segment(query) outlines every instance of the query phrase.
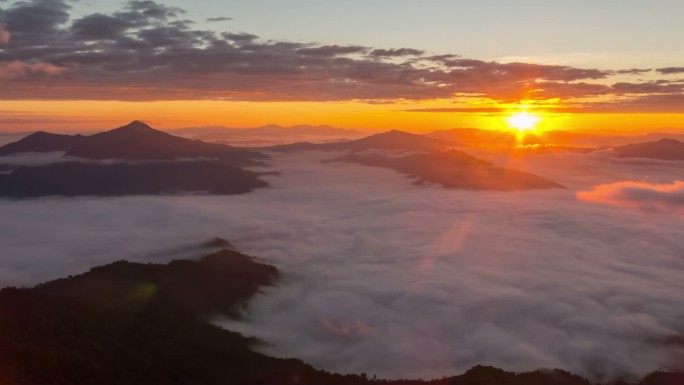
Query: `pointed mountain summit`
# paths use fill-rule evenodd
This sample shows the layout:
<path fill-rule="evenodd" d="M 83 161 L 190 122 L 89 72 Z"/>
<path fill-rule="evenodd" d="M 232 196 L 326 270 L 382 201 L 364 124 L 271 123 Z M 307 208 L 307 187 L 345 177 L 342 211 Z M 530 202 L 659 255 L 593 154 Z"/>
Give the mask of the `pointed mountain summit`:
<path fill-rule="evenodd" d="M 684 143 L 677 140 L 666 138 L 653 142 L 633 144 L 615 147 L 614 148 L 619 157 L 626 158 L 645 158 L 665 160 L 684 160 Z"/>
<path fill-rule="evenodd" d="M 136 120 L 124 126 L 108 131 L 87 136 L 77 135 L 64 135 L 39 132 L 30 135 L 16 142 L 0 147 L 0 156 L 4 156 L 24 152 L 46 152 L 59 151 L 66 152 L 65 156 L 96 160 L 111 159 L 136 160 L 167 160 L 197 158 L 217 159 L 231 161 L 234 166 L 244 166 L 261 164 L 257 161 L 266 157 L 257 152 L 221 144 L 209 143 L 175 136 L 166 132 L 154 129 L 142 121 Z"/>
<path fill-rule="evenodd" d="M 129 124 L 109 131 L 87 136 L 59 135 L 39 132 L 0 149 L 8 153 L 61 151 L 65 153 L 63 160 L 44 165 L 23 165 L 0 175 L 0 197 L 31 198 L 47 196 L 107 196 L 176 194 L 195 193 L 218 195 L 243 194 L 257 188 L 268 187 L 267 183 L 259 179 L 260 174 L 242 169 L 243 166 L 264 165 L 259 160 L 267 157 L 257 152 L 219 144 L 213 144 L 179 137 L 155 129 L 141 121 L 134 121 Z M 113 159 L 124 161 L 106 162 L 83 161 Z"/>
<path fill-rule="evenodd" d="M 69 156 L 90 159 L 116 159 L 139 160 L 167 160 L 187 158 L 215 158 L 233 161 L 239 165 L 256 164 L 255 160 L 264 156 L 255 152 L 225 145 L 208 143 L 179 137 L 157 130 L 142 122 L 136 120 L 127 125 L 112 130 L 87 137 L 83 142 L 69 150 L 66 155 Z"/>
<path fill-rule="evenodd" d="M 146 133 L 161 132 L 154 129 L 147 124 L 138 120 L 136 120 L 126 125 L 110 131 L 111 132 L 134 134 L 142 134 Z"/>

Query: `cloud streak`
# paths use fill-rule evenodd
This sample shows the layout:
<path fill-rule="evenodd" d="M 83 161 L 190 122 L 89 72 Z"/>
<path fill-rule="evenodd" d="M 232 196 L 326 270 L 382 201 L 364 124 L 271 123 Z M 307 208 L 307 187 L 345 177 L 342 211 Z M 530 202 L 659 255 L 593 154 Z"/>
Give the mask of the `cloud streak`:
<path fill-rule="evenodd" d="M 642 182 L 627 181 L 601 185 L 597 186 L 591 191 L 578 192 L 578 198 L 585 201 L 601 203 L 622 206 L 638 207 L 643 209 L 663 211 L 670 211 L 674 210 L 678 211 L 684 209 L 684 181 L 677 180 L 670 184 L 657 184 Z"/>
<path fill-rule="evenodd" d="M 657 70 L 660 73 L 665 75 L 680 74 L 684 73 L 684 67 L 669 67 L 665 68 L 661 68 Z"/>
<path fill-rule="evenodd" d="M 65 67 L 60 67 L 47 63 L 30 63 L 18 61 L 11 61 L 9 62 L 0 62 L 0 80 L 17 80 L 22 78 L 31 77 L 34 79 L 56 76 L 65 72 L 69 69 Z"/>
<path fill-rule="evenodd" d="M 206 19 L 207 22 L 220 22 L 227 21 L 231 21 L 234 19 L 231 17 L 211 17 Z"/>

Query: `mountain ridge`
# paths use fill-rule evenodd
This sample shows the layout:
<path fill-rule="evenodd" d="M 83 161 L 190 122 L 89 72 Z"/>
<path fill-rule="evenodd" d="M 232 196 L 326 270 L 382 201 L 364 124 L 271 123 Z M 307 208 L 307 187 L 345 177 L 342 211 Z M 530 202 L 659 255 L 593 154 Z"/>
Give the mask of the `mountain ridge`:
<path fill-rule="evenodd" d="M 381 154 L 368 154 L 360 153 L 352 154 L 333 160 L 359 164 L 369 166 L 388 168 L 417 179 L 417 184 L 428 183 L 436 183 L 448 188 L 471 190 L 496 191 L 519 191 L 540 189 L 563 188 L 563 186 L 545 178 L 532 174 L 516 170 L 496 166 L 490 162 L 472 156 L 464 152 L 453 149 L 445 152 L 435 152 L 424 154 L 415 154 L 397 157 L 388 157 Z"/>
<path fill-rule="evenodd" d="M 48 196 L 108 196 L 193 194 L 197 193 L 217 195 L 242 194 L 257 188 L 267 187 L 268 183 L 258 179 L 261 174 L 241 169 L 246 166 L 264 166 L 261 160 L 267 156 L 254 151 L 182 138 L 154 129 L 141 121 L 134 121 L 127 125 L 88 136 L 71 136 L 39 132 L 0 149 L 13 155 L 15 151 L 51 151 L 60 150 L 65 154 L 60 158 L 50 159 L 48 164 L 30 165 L 20 163 L 0 167 L 0 196 L 12 198 L 34 198 Z M 125 160 L 113 163 L 109 160 Z"/>
<path fill-rule="evenodd" d="M 622 158 L 645 158 L 663 160 L 684 160 L 684 142 L 674 139 L 668 138 L 664 138 L 659 140 L 651 142 L 638 143 L 614 147 L 614 149 L 618 156 Z"/>
<path fill-rule="evenodd" d="M 392 150 L 402 150 L 423 151 L 428 152 L 432 151 L 445 150 L 457 144 L 437 139 L 431 138 L 423 135 L 415 134 L 399 130 L 392 130 L 385 132 L 371 135 L 360 139 L 327 143 L 315 143 L 305 142 L 260 148 L 254 148 L 258 150 L 267 150 L 281 152 L 308 150 L 335 151 L 341 151 L 345 150 L 356 152 L 373 149 Z"/>
<path fill-rule="evenodd" d="M 56 134 L 43 131 L 37 131 L 15 142 L 9 143 L 0 148 L 0 156 L 6 156 L 26 152 L 65 152 L 84 141 L 85 136 L 77 134 L 77 135 Z"/>
<path fill-rule="evenodd" d="M 0 156 L 5 156 L 23 152 L 36 152 L 59 151 L 65 152 L 65 157 L 74 157 L 93 160 L 115 159 L 136 160 L 168 160 L 188 158 L 213 158 L 231 161 L 236 165 L 245 166 L 261 164 L 259 160 L 264 159 L 265 155 L 246 149 L 234 147 L 222 144 L 210 143 L 179 137 L 163 131 L 157 130 L 138 119 L 128 124 L 111 130 L 88 135 L 72 135 L 54 134 L 40 131 L 32 134 L 16 142 L 0 147 Z"/>

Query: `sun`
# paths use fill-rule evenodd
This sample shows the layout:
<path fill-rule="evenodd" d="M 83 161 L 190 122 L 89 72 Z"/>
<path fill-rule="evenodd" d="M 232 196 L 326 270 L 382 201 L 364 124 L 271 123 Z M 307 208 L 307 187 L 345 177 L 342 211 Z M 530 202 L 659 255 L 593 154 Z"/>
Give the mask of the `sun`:
<path fill-rule="evenodd" d="M 516 114 L 509 118 L 508 121 L 509 125 L 514 128 L 521 132 L 529 131 L 534 129 L 541 119 L 538 117 L 528 113 L 527 111 L 523 111 Z"/>

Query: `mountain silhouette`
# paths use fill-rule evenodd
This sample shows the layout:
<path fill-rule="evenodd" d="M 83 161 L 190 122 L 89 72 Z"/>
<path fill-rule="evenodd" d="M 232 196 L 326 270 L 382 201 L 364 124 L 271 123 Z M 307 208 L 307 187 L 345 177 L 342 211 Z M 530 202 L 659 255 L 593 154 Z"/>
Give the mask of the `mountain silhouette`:
<path fill-rule="evenodd" d="M 129 124 L 112 130 L 87 136 L 75 135 L 63 135 L 40 132 L 31 135 L 17 142 L 9 144 L 0 148 L 0 155 L 7 155 L 23 152 L 65 151 L 65 156 L 96 160 L 111 159 L 138 160 L 168 160 L 188 158 L 209 158 L 230 161 L 236 166 L 258 165 L 265 156 L 257 152 L 225 145 L 204 142 L 175 136 L 165 132 L 157 130 L 140 121 L 134 121 Z"/>
<path fill-rule="evenodd" d="M 647 158 L 665 160 L 684 160 L 684 143 L 673 139 L 664 138 L 658 141 L 625 145 L 623 146 L 613 147 L 620 158 Z"/>
<path fill-rule="evenodd" d="M 235 165 L 247 165 L 256 164 L 255 159 L 262 158 L 262 155 L 249 150 L 241 149 L 219 144 L 207 143 L 179 137 L 152 128 L 148 125 L 139 121 L 134 121 L 128 125 L 109 131 L 88 136 L 84 141 L 68 150 L 66 154 L 68 156 L 90 159 L 166 160 L 186 158 L 214 158 L 233 161 Z"/>
<path fill-rule="evenodd" d="M 422 154 L 417 154 L 400 157 L 392 157 L 377 153 L 358 153 L 349 155 L 336 160 L 377 167 L 389 168 L 418 179 L 418 183 L 436 183 L 448 188 L 475 190 L 485 190 L 508 191 L 557 188 L 563 188 L 563 186 L 539 176 L 511 169 L 494 166 L 492 163 L 482 160 L 460 151 L 450 150 L 451 151 Z"/>
<path fill-rule="evenodd" d="M 64 160 L 41 166 L 22 166 L 0 170 L 0 196 L 19 198 L 30 198 L 46 196 L 107 196 L 200 193 L 219 195 L 246 193 L 256 188 L 269 186 L 258 178 L 260 174 L 244 170 L 239 167 L 264 164 L 258 161 L 266 156 L 257 152 L 219 144 L 213 144 L 177 137 L 155 129 L 140 121 L 134 121 L 128 125 L 109 131 L 88 136 L 74 135 L 62 135 L 39 132 L 1 148 L 5 154 L 60 151 L 65 152 Z"/>
<path fill-rule="evenodd" d="M 349 151 L 356 152 L 374 149 L 391 150 L 424 151 L 424 152 L 437 151 L 442 151 L 447 149 L 455 144 L 421 135 L 415 134 L 397 130 L 393 130 L 388 132 L 382 133 L 351 141 L 324 143 L 310 143 L 306 142 L 275 146 L 262 149 L 266 150 L 279 151 L 285 152 L 307 150 L 336 151 Z"/>
<path fill-rule="evenodd" d="M 0 148 L 0 156 L 6 156 L 18 153 L 35 152 L 65 152 L 82 143 L 87 137 L 80 135 L 70 135 L 56 134 L 39 131 L 29 135 L 15 142 L 6 145 Z"/>
<path fill-rule="evenodd" d="M 552 145 L 562 147 L 577 147 L 589 150 L 596 147 L 603 148 L 627 145 L 634 143 L 656 141 L 667 138 L 684 141 L 684 135 L 680 133 L 655 132 L 637 135 L 616 135 L 597 132 L 550 130 L 527 132 L 521 138 L 514 130 L 489 130 L 473 128 L 454 128 L 456 129 L 440 130 L 429 133 L 428 137 L 475 147 L 514 147 L 520 145 Z"/>

